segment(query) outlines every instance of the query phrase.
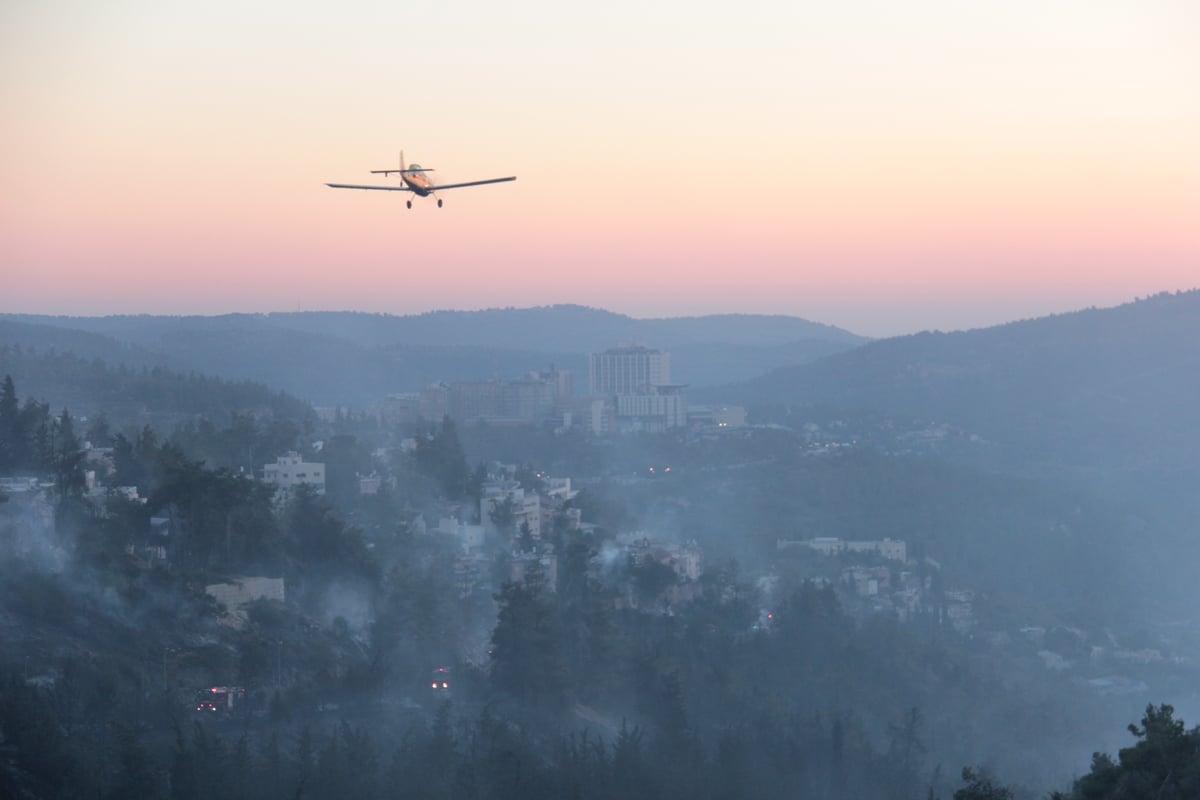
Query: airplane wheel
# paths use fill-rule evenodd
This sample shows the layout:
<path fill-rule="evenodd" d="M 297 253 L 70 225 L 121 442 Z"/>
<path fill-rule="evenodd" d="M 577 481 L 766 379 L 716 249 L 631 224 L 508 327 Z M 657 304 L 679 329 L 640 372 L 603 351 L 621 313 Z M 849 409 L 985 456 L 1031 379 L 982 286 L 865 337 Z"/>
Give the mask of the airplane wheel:
<path fill-rule="evenodd" d="M 407 200 L 406 203 L 407 208 L 410 209 L 412 208 L 412 202 L 411 200 Z"/>
<path fill-rule="evenodd" d="M 437 204 L 439 208 L 441 208 L 443 203 L 442 199 L 438 199 Z"/>

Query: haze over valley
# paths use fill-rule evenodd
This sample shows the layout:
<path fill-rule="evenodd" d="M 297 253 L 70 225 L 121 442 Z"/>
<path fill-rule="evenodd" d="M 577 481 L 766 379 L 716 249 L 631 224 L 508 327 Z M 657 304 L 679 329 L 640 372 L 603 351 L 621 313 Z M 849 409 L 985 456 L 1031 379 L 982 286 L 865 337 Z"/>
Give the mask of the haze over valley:
<path fill-rule="evenodd" d="M 1193 290 L 982 329 L 875 340 L 797 318 L 744 315 L 645 320 L 574 306 L 397 316 L 327 312 L 186 317 L 0 317 L 0 373 L 4 374 L 3 633 L 9 673 L 6 786 L 34 796 L 90 786 L 264 794 L 270 782 L 324 796 L 359 771 L 368 796 L 393 779 L 457 796 L 465 770 L 492 770 L 470 744 L 499 713 L 518 759 L 546 759 L 520 791 L 535 794 L 579 777 L 552 742 L 595 742 L 594 769 L 614 769 L 620 752 L 644 765 L 633 787 L 617 771 L 593 787 L 597 795 L 704 791 L 668 766 L 671 748 L 685 748 L 693 770 L 717 770 L 736 730 L 763 725 L 811 750 L 815 760 L 755 767 L 754 793 L 800 785 L 829 798 L 874 793 L 899 780 L 900 796 L 960 794 L 1003 780 L 1020 796 L 1069 787 L 1097 751 L 1127 747 L 1122 725 L 1167 700 L 1182 719 L 1200 718 L 1200 620 L 1195 615 L 1197 437 L 1200 292 Z M 50 774 L 29 759 L 25 724 L 71 725 L 78 735 L 43 745 L 65 772 Z M 270 742 L 283 734 L 338 749 L 271 767 Z M 230 748 L 246 748 L 245 765 L 213 778 L 180 770 Z M 408 761 L 440 737 L 447 741 L 449 777 Z M 605 388 L 607 369 L 657 369 L 652 386 Z M 114 726 L 120 737 L 112 766 L 77 745 Z M 805 726 L 758 717 L 786 711 Z M 69 690 L 71 718 L 54 708 Z M 770 748 L 737 756 L 758 764 Z"/>

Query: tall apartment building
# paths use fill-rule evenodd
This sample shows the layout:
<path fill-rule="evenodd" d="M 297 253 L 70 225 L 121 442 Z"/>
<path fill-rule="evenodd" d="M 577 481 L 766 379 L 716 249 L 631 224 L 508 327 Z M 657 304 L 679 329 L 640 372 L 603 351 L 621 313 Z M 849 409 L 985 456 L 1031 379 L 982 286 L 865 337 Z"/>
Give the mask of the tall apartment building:
<path fill-rule="evenodd" d="M 609 349 L 603 352 L 590 354 L 589 359 L 590 390 L 592 395 L 623 395 L 648 394 L 653 387 L 670 384 L 670 353 L 637 345 L 629 345 Z"/>
<path fill-rule="evenodd" d="M 594 432 L 602 433 L 614 430 L 631 431 L 658 431 L 687 425 L 687 406 L 682 386 L 671 384 L 670 356 L 668 352 L 637 345 L 625 345 L 589 355 L 590 384 L 593 400 L 602 403 L 598 409 L 593 401 L 591 424 Z M 610 416 L 605 416 L 606 409 L 610 410 Z"/>

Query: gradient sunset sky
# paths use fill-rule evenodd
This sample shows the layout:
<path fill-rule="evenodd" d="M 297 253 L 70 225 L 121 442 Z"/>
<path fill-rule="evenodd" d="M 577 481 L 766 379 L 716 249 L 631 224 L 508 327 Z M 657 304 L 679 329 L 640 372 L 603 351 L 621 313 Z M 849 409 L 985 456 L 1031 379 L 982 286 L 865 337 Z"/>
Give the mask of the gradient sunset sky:
<path fill-rule="evenodd" d="M 375 2 L 43 2 L 0 3 L 0 311 L 55 314 L 166 313 L 337 309 L 410 313 L 435 309 L 580 303 L 644 317 L 726 312 L 785 312 L 873 336 L 974 327 L 1200 285 L 1200 3 L 1190 0 L 852 0 L 813 2 Z M 399 148 L 443 182 L 516 174 L 518 182 L 446 192 L 444 209 L 418 198 L 407 212 L 403 194 L 330 190 L 324 182 L 372 183 L 368 170 L 395 166 Z"/>

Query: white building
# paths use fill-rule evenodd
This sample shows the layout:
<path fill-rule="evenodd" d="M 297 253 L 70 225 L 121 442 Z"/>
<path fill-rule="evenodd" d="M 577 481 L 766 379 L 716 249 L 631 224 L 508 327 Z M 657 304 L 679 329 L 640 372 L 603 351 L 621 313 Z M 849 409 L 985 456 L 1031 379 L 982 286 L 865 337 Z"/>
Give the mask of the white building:
<path fill-rule="evenodd" d="M 637 430 L 660 430 L 668 428 L 687 426 L 687 405 L 685 397 L 678 387 L 656 387 L 650 394 L 617 395 L 617 415 L 622 427 Z"/>
<path fill-rule="evenodd" d="M 842 540 L 835 537 L 817 537 L 806 543 L 810 548 L 824 555 L 835 555 L 842 551 Z"/>
<path fill-rule="evenodd" d="M 325 464 L 317 462 L 305 462 L 299 454 L 293 451 L 278 457 L 276 463 L 263 466 L 264 481 L 276 485 L 278 494 L 287 495 L 300 485 L 310 486 L 319 494 L 325 494 Z"/>
<path fill-rule="evenodd" d="M 849 552 L 874 554 L 885 559 L 906 562 L 906 543 L 901 540 L 894 540 L 887 537 L 882 540 L 866 541 L 845 541 L 845 550 Z"/>
<path fill-rule="evenodd" d="M 638 345 L 624 345 L 589 355 L 590 388 L 593 401 L 591 411 L 591 428 L 596 433 L 640 431 L 658 431 L 687 425 L 687 406 L 682 386 L 671 384 L 670 353 Z"/>
<path fill-rule="evenodd" d="M 592 395 L 622 395 L 645 394 L 653 387 L 670 384 L 670 353 L 637 345 L 628 345 L 607 350 L 603 352 L 590 354 L 589 359 L 590 390 Z"/>
<path fill-rule="evenodd" d="M 498 528 L 491 516 L 497 507 L 507 501 L 512 503 L 513 523 L 512 530 L 515 535 L 521 532 L 523 525 L 528 525 L 531 536 L 535 539 L 541 539 L 541 503 L 539 495 L 535 492 L 526 493 L 516 481 L 498 481 L 485 483 L 480 501 L 480 521 L 485 532 L 491 534 L 498 533 Z"/>
<path fill-rule="evenodd" d="M 545 482 L 547 487 L 545 492 L 547 496 L 565 501 L 571 500 L 578 495 L 578 490 L 573 490 L 571 486 L 571 481 L 570 477 L 560 478 L 546 477 Z"/>

